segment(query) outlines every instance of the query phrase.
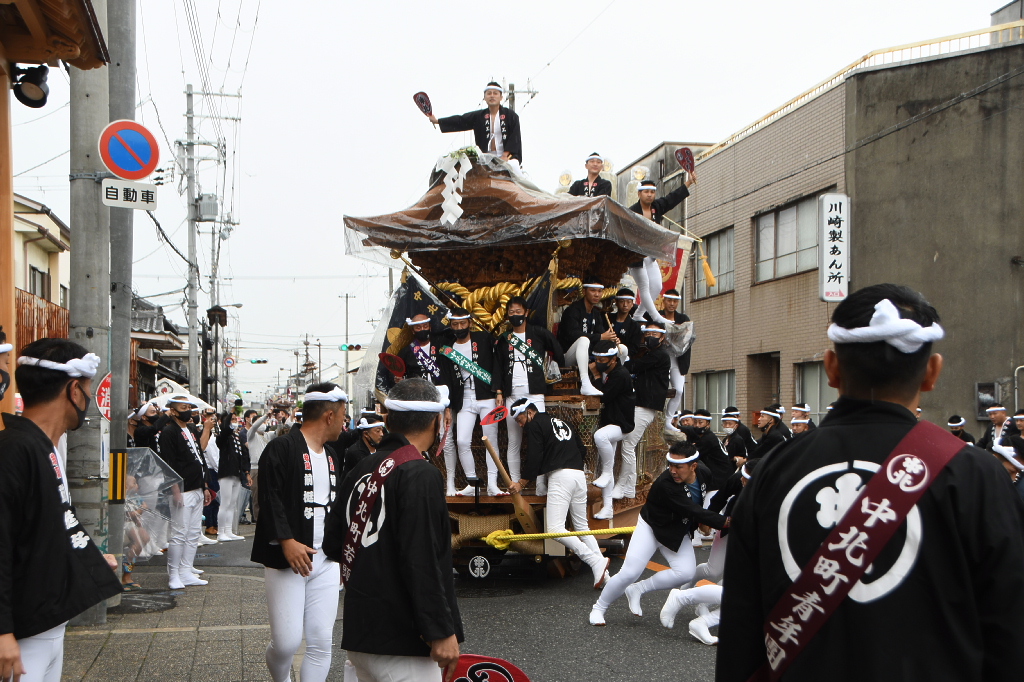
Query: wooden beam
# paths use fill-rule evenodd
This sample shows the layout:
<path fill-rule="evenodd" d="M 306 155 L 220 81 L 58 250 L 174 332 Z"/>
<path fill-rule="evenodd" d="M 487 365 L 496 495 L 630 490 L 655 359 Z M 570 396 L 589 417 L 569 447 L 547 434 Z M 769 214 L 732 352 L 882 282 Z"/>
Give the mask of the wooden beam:
<path fill-rule="evenodd" d="M 15 0 L 14 3 L 33 38 L 41 44 L 46 44 L 48 41 L 49 34 L 47 21 L 38 6 L 35 0 Z"/>
<path fill-rule="evenodd" d="M 57 39 L 46 42 L 36 41 L 34 37 L 26 35 L 0 34 L 0 41 L 6 49 L 8 59 L 13 63 L 35 63 L 40 64 L 47 63 L 54 59 L 63 59 L 67 61 L 76 59 L 82 54 L 79 46 Z"/>
<path fill-rule="evenodd" d="M 19 341 L 16 334 L 15 302 L 16 298 L 14 256 L 15 251 L 12 134 L 10 109 L 11 105 L 9 79 L 5 74 L 0 82 L 0 324 L 3 328 L 8 342 L 14 345 L 15 351 L 10 354 L 10 368 L 13 379 L 14 359 L 19 348 Z M 0 404 L 0 412 L 14 413 L 14 400 L 15 388 L 12 384 Z M 5 59 L 0 59 L 0 72 L 9 73 L 9 65 Z"/>

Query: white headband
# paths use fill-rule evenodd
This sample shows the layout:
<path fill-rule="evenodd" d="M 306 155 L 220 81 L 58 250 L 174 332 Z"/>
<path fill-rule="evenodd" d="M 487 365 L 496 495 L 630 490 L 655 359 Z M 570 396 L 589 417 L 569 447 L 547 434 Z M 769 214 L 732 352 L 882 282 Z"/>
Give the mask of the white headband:
<path fill-rule="evenodd" d="M 307 392 L 304 396 L 304 402 L 315 401 L 340 402 L 348 402 L 348 396 L 340 387 L 336 387 L 327 393 L 321 392 Z"/>
<path fill-rule="evenodd" d="M 692 413 L 686 412 L 688 413 L 684 413 L 680 412 L 676 416 L 681 419 L 690 418 L 694 418 L 695 415 Z"/>
<path fill-rule="evenodd" d="M 721 420 L 722 421 L 732 421 L 739 422 L 739 418 L 732 416 L 723 416 Z"/>
<path fill-rule="evenodd" d="M 665 330 L 661 328 L 657 327 L 650 327 L 644 326 L 640 328 L 643 333 L 652 332 L 658 332 L 664 334 Z"/>
<path fill-rule="evenodd" d="M 357 425 L 357 429 L 364 430 L 370 429 L 378 427 L 383 427 L 384 423 L 378 420 L 373 422 L 369 422 L 365 417 L 360 419 Z"/>
<path fill-rule="evenodd" d="M 467 313 L 466 315 L 460 316 L 449 316 L 449 321 L 456 321 L 467 320 L 471 319 L 471 315 Z"/>
<path fill-rule="evenodd" d="M 649 190 L 656 190 L 656 185 L 653 183 L 649 183 L 641 182 L 640 186 L 638 187 L 638 191 Z"/>
<path fill-rule="evenodd" d="M 986 413 L 991 413 L 1001 411 L 1006 411 L 1006 408 L 1001 406 L 997 406 L 999 407 L 991 407 L 987 409 L 986 408 Z M 20 365 L 20 360 L 19 363 Z"/>
<path fill-rule="evenodd" d="M 722 414 L 724 416 L 739 416 L 740 412 L 731 412 L 723 411 Z"/>
<path fill-rule="evenodd" d="M 590 354 L 594 357 L 610 357 L 614 356 L 618 354 L 617 348 L 612 348 L 605 352 L 593 352 Z"/>
<path fill-rule="evenodd" d="M 406 324 L 410 326 L 428 323 L 431 321 L 429 317 L 427 319 L 418 322 L 414 322 L 411 318 L 406 318 Z"/>
<path fill-rule="evenodd" d="M 1019 462 L 1016 457 L 1015 450 L 1013 447 L 998 445 L 992 445 L 993 451 L 1000 455 L 1013 464 L 1019 471 L 1024 469 L 1024 465 Z"/>
<path fill-rule="evenodd" d="M 4 344 L 0 344 L 0 353 L 5 353 L 9 352 L 13 350 L 13 345 L 11 344 L 6 343 Z"/>
<path fill-rule="evenodd" d="M 440 402 L 428 401 L 415 401 L 397 400 L 389 398 L 385 401 L 385 405 L 389 411 L 402 412 L 423 412 L 442 413 L 450 404 L 448 391 L 448 387 L 444 385 L 435 386 L 439 392 L 440 396 Z"/>
<path fill-rule="evenodd" d="M 33 366 L 63 372 L 73 378 L 85 377 L 94 378 L 102 359 L 93 353 L 87 353 L 84 357 L 72 359 L 66 363 L 59 363 L 48 360 L 24 356 L 19 357 L 17 362 L 18 366 Z"/>
<path fill-rule="evenodd" d="M 139 409 L 135 414 L 135 417 L 139 419 L 143 418 L 148 409 L 154 403 L 150 402 L 145 402 Z"/>
<path fill-rule="evenodd" d="M 769 415 L 777 418 L 781 420 L 784 416 L 784 411 L 775 412 L 768 410 L 762 410 L 761 413 Z"/>
<path fill-rule="evenodd" d="M 809 419 L 792 419 L 790 424 L 805 424 L 809 423 Z"/>
<path fill-rule="evenodd" d="M 506 92 L 503 87 L 495 85 L 487 85 L 484 89 L 485 94 L 489 90 L 495 90 L 503 94 Z"/>
<path fill-rule="evenodd" d="M 799 405 L 793 405 L 795 406 L 791 409 L 794 411 L 799 411 L 809 413 L 811 409 L 803 407 Z"/>
<path fill-rule="evenodd" d="M 713 417 L 709 416 L 701 415 L 694 414 L 693 417 L 696 421 L 698 419 L 708 421 L 712 421 Z"/>
<path fill-rule="evenodd" d="M 588 283 L 581 285 L 585 288 L 589 288 L 602 289 L 607 288 L 603 285 L 594 283 Z"/>
<path fill-rule="evenodd" d="M 666 458 L 669 463 L 674 464 L 682 464 L 691 462 L 699 458 L 699 452 L 687 458 L 683 458 L 679 459 L 673 457 L 671 452 L 666 453 Z"/>
<path fill-rule="evenodd" d="M 593 154 L 588 157 L 587 156 L 586 162 L 588 162 L 595 159 L 599 160 L 603 162 L 604 160 L 602 156 L 595 154 Z"/>
<path fill-rule="evenodd" d="M 635 296 L 621 295 L 617 295 L 616 294 L 615 299 L 630 300 L 635 300 Z"/>
<path fill-rule="evenodd" d="M 875 304 L 875 311 L 868 326 L 854 329 L 846 329 L 833 323 L 829 327 L 827 333 L 829 339 L 837 344 L 850 343 L 867 343 L 884 341 L 904 353 L 915 353 L 925 344 L 942 339 L 945 333 L 939 323 L 933 323 L 926 329 L 913 320 L 901 318 L 895 305 L 889 299 L 884 299 Z"/>
<path fill-rule="evenodd" d="M 681 300 L 681 296 L 677 295 L 667 294 L 662 294 L 663 299 L 664 298 L 677 300 Z"/>
<path fill-rule="evenodd" d="M 198 407 L 198 404 L 193 397 L 186 394 L 175 394 L 166 400 L 167 404 L 174 403 L 180 403 L 190 405 L 194 407 Z"/>
<path fill-rule="evenodd" d="M 826 411 L 831 411 L 834 409 L 832 405 L 830 405 L 826 407 Z"/>
<path fill-rule="evenodd" d="M 510 415 L 514 418 L 526 412 L 528 408 L 532 406 L 535 410 L 537 409 L 535 404 L 529 401 L 527 401 L 520 405 L 510 408 Z"/>
<path fill-rule="evenodd" d="M 962 426 L 966 425 L 966 420 L 965 418 L 961 418 L 959 422 L 955 422 L 949 421 L 947 425 L 951 427 L 958 426 Z"/>
<path fill-rule="evenodd" d="M 741 475 L 743 479 L 750 480 L 751 476 L 747 471 L 746 464 L 744 464 L 741 468 Z"/>

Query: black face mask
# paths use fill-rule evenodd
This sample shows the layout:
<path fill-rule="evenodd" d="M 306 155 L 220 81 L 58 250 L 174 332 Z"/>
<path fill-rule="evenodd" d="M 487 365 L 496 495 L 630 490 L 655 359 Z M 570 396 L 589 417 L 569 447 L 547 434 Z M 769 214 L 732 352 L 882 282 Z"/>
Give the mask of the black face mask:
<path fill-rule="evenodd" d="M 453 330 L 455 334 L 456 338 L 461 340 L 467 338 L 470 334 L 470 330 L 468 327 L 464 329 Z"/>
<path fill-rule="evenodd" d="M 191 410 L 175 410 L 174 415 L 177 419 L 183 422 L 190 422 L 192 418 Z"/>
<path fill-rule="evenodd" d="M 662 342 L 660 338 L 654 337 L 646 337 L 645 340 L 645 345 L 647 348 L 652 350 L 660 347 Z"/>
<path fill-rule="evenodd" d="M 10 376 L 8 372 L 4 370 L 0 370 L 0 400 L 5 396 L 6 391 L 10 385 Z"/>
<path fill-rule="evenodd" d="M 509 321 L 513 327 L 518 327 L 526 322 L 526 315 L 509 315 Z"/>
<path fill-rule="evenodd" d="M 77 422 L 75 426 L 70 429 L 71 431 L 78 430 L 84 423 L 90 397 L 87 396 L 86 405 L 86 409 L 80 409 L 72 397 L 72 390 L 73 382 L 67 385 L 66 393 L 69 401 L 75 410 L 77 418 Z"/>
<path fill-rule="evenodd" d="M 603 373 L 607 372 L 609 367 L 609 363 L 601 362 L 596 362 L 595 364 L 596 368 L 599 372 Z"/>
<path fill-rule="evenodd" d="M 430 330 L 422 330 L 414 332 L 414 337 L 417 341 L 424 342 L 429 340 L 430 336 Z"/>

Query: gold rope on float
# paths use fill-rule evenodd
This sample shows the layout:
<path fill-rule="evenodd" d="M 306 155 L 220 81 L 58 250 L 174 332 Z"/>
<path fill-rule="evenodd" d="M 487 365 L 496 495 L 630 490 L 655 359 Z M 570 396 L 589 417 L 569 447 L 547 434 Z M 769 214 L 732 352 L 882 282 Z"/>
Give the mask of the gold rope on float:
<path fill-rule="evenodd" d="M 516 534 L 511 530 L 499 530 L 492 532 L 482 539 L 488 544 L 500 550 L 506 550 L 512 542 L 561 538 L 562 537 L 632 534 L 637 527 L 627 527 L 568 532 L 524 534 Z"/>
<path fill-rule="evenodd" d="M 474 319 L 484 326 L 493 329 L 504 321 L 508 300 L 514 296 L 526 297 L 539 282 L 540 277 L 533 277 L 520 284 L 502 282 L 491 286 L 481 287 L 471 291 L 460 283 L 443 282 L 434 284 L 432 289 L 455 295 L 461 298 L 461 306 L 470 312 Z M 577 277 L 558 279 L 554 286 L 555 290 L 566 290 L 581 287 L 583 282 Z"/>

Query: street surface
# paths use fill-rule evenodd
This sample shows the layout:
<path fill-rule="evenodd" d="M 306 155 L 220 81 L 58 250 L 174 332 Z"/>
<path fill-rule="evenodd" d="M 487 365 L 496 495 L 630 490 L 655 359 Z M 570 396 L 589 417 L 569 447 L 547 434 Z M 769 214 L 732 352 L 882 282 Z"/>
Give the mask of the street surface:
<path fill-rule="evenodd" d="M 65 647 L 64 681 L 159 680 L 163 682 L 192 681 L 229 682 L 270 680 L 263 658 L 269 635 L 262 569 L 249 561 L 250 540 L 201 547 L 196 565 L 205 570 L 211 584 L 168 593 L 162 558 L 137 566 L 134 575 L 145 590 L 127 594 L 121 607 L 110 613 L 106 625 L 69 627 Z M 487 580 L 455 579 L 467 638 L 462 651 L 500 657 L 519 665 L 534 682 L 623 682 L 641 680 L 672 680 L 676 682 L 704 682 L 713 680 L 715 648 L 700 644 L 685 631 L 693 611 L 681 610 L 674 630 L 663 629 L 657 618 L 666 593 L 645 594 L 643 619 L 631 615 L 623 598 L 608 610 L 606 628 L 591 627 L 586 620 L 597 593 L 590 582 L 589 570 L 577 576 L 560 580 Z M 335 629 L 335 653 L 329 680 L 342 682 L 344 654 L 340 647 L 344 613 L 340 613 Z M 238 531 L 250 539 L 255 527 L 242 525 Z M 708 549 L 698 550 L 698 563 L 706 559 Z M 613 558 L 613 574 L 621 562 Z"/>

